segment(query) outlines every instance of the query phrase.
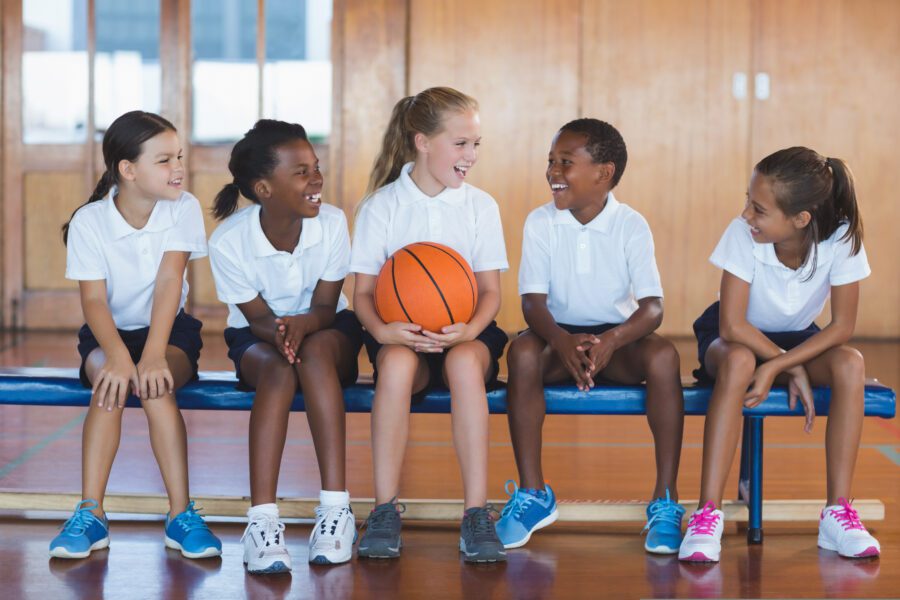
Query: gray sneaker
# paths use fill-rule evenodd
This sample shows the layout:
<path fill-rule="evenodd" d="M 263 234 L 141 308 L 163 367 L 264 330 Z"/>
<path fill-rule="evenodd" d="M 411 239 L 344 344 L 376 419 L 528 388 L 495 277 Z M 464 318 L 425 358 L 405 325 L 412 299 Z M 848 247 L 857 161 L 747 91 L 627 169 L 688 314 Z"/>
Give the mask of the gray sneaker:
<path fill-rule="evenodd" d="M 400 503 L 395 503 L 396 497 L 390 502 L 378 505 L 372 511 L 366 521 L 364 533 L 358 547 L 358 557 L 369 558 L 395 558 L 399 557 L 402 544 L 400 536 L 401 528 L 401 515 L 405 510 L 405 506 Z"/>
<path fill-rule="evenodd" d="M 491 504 L 483 507 L 476 507 L 466 510 L 461 524 L 460 549 L 464 554 L 466 562 L 491 562 L 506 561 L 506 552 L 496 533 L 494 515 L 498 513 Z"/>

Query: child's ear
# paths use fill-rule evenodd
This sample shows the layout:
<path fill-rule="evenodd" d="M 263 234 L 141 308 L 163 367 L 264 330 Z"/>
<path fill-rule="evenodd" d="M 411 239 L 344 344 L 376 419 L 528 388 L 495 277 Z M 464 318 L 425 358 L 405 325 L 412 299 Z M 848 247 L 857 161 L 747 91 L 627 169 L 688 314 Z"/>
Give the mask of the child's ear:
<path fill-rule="evenodd" d="M 427 153 L 429 149 L 429 141 L 427 136 L 421 132 L 417 132 L 414 137 L 414 143 L 417 151 L 423 153 Z"/>
<path fill-rule="evenodd" d="M 801 211 L 801 212 L 791 217 L 791 221 L 796 229 L 802 229 L 808 226 L 811 220 L 811 213 L 808 211 Z"/>
<path fill-rule="evenodd" d="M 271 194 L 271 189 L 268 183 L 263 179 L 261 179 L 256 181 L 253 185 L 253 190 L 257 198 L 269 198 Z"/>
<path fill-rule="evenodd" d="M 596 164 L 597 170 L 597 183 L 610 183 L 614 177 L 615 171 L 615 164 L 611 162 L 607 162 L 603 163 Z"/>
<path fill-rule="evenodd" d="M 133 181 L 135 178 L 135 167 L 133 162 L 124 159 L 119 162 L 117 167 L 120 179 L 129 181 Z"/>

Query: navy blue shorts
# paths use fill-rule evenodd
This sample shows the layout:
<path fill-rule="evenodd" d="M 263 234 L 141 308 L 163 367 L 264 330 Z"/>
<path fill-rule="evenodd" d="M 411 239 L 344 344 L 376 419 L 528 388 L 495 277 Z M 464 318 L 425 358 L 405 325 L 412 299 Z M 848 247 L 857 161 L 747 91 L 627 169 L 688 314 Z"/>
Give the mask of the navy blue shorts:
<path fill-rule="evenodd" d="M 492 321 L 475 339 L 481 342 L 488 348 L 491 360 L 486 386 L 488 390 L 495 389 L 499 386 L 497 379 L 499 372 L 499 360 L 508 341 L 508 335 L 496 325 L 496 321 Z M 438 388 L 446 389 L 443 379 L 443 366 L 445 358 L 445 353 L 421 353 L 428 366 L 429 372 L 429 381 L 423 390 L 413 395 L 412 399 L 413 403 L 421 402 L 426 394 L 433 389 Z M 378 376 L 376 358 L 382 346 L 368 331 L 363 330 L 363 337 L 368 357 L 373 367 L 373 375 L 376 380 Z"/>
<path fill-rule="evenodd" d="M 719 337 L 719 309 L 720 303 L 717 301 L 706 309 L 702 315 L 694 322 L 693 329 L 698 342 L 698 358 L 700 367 L 692 372 L 697 381 L 708 383 L 714 381 L 713 377 L 706 372 L 705 365 L 705 356 L 711 344 Z M 762 332 L 767 338 L 784 350 L 789 350 L 799 345 L 820 331 L 819 327 L 813 322 L 809 327 L 801 331 L 779 332 Z M 762 362 L 758 358 L 758 365 Z"/>
<path fill-rule="evenodd" d="M 224 333 L 225 341 L 228 347 L 228 357 L 233 361 L 238 379 L 238 389 L 245 391 L 250 391 L 254 389 L 246 382 L 241 373 L 240 364 L 244 353 L 252 346 L 258 343 L 269 343 L 252 334 L 250 326 L 241 328 L 225 328 Z M 334 329 L 345 335 L 350 341 L 353 347 L 354 357 L 358 354 L 362 344 L 362 327 L 354 312 L 349 309 L 345 309 L 336 313 L 334 320 L 326 329 Z M 358 374 L 355 370 L 351 382 L 356 382 Z M 357 360 L 354 365 L 358 364 Z"/>
<path fill-rule="evenodd" d="M 197 379 L 198 363 L 202 342 L 201 334 L 202 322 L 181 310 L 175 317 L 169 338 L 168 345 L 174 346 L 182 350 L 188 357 L 192 370 L 192 380 Z M 101 346 L 86 323 L 79 331 L 78 335 L 79 341 L 77 349 L 81 357 L 81 364 L 79 374 L 82 385 L 87 388 L 92 387 L 85 370 L 85 362 L 89 354 Z M 140 361 L 149 333 L 149 327 L 132 330 L 117 330 L 130 354 L 132 361 L 136 364 Z"/>

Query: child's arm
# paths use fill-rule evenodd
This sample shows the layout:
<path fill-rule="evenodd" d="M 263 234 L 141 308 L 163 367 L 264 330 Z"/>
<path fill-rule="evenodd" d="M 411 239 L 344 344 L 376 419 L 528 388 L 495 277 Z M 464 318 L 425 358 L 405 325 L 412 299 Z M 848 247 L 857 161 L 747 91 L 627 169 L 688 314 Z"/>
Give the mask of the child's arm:
<path fill-rule="evenodd" d="M 590 347 L 587 353 L 592 365 L 591 377 L 606 367 L 614 352 L 620 348 L 644 337 L 655 331 L 662 324 L 663 312 L 662 298 L 656 297 L 648 297 L 638 300 L 638 309 L 624 322 L 598 336 L 593 336 Z"/>
<path fill-rule="evenodd" d="M 137 366 L 139 377 L 139 396 L 144 399 L 153 399 L 161 397 L 166 392 L 170 393 L 174 391 L 174 381 L 165 356 L 174 320 L 178 311 L 185 269 L 191 253 L 184 251 L 166 251 L 163 255 L 155 281 L 149 333 L 141 358 Z"/>
<path fill-rule="evenodd" d="M 277 330 L 281 334 L 286 353 L 294 357 L 294 362 L 300 362 L 296 358 L 297 352 L 305 336 L 325 328 L 332 324 L 334 320 L 337 306 L 344 280 L 334 281 L 328 281 L 319 279 L 312 296 L 310 308 L 308 313 L 281 317 L 276 318 Z"/>
<path fill-rule="evenodd" d="M 98 406 L 111 410 L 115 407 L 124 408 L 130 385 L 134 391 L 139 389 L 137 372 L 128 350 L 118 333 L 108 305 L 106 280 L 81 280 L 79 286 L 83 313 L 87 324 L 105 354 L 106 360 L 95 377 L 92 389 L 92 402 L 96 401 Z"/>
<path fill-rule="evenodd" d="M 436 332 L 422 331 L 423 335 L 434 341 L 439 346 L 447 349 L 463 342 L 474 340 L 494 319 L 499 311 L 501 298 L 500 285 L 500 276 L 498 270 L 475 272 L 478 291 L 478 297 L 474 313 L 468 323 L 456 323 L 443 327 L 440 333 Z"/>
<path fill-rule="evenodd" d="M 522 309 L 526 322 L 531 330 L 542 339 L 556 352 L 566 369 L 574 379 L 579 390 L 586 391 L 593 385 L 589 375 L 591 367 L 591 363 L 585 351 L 590 344 L 593 336 L 586 334 L 570 334 L 556 323 L 547 306 L 547 294 L 528 293 L 522 295 Z"/>
<path fill-rule="evenodd" d="M 432 340 L 422 335 L 420 325 L 402 322 L 384 323 L 375 311 L 374 293 L 377 276 L 355 273 L 354 309 L 361 323 L 370 334 L 380 343 L 384 345 L 393 344 L 406 346 L 418 352 L 441 352 L 442 348 Z"/>

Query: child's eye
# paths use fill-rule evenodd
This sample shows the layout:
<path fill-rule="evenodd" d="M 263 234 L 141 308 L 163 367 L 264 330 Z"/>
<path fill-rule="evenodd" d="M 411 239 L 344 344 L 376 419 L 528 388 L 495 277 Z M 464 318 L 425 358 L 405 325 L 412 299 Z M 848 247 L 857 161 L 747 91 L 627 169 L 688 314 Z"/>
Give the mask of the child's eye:
<path fill-rule="evenodd" d="M 164 158 L 159 161 L 161 163 L 165 163 L 169 161 L 169 159 L 168 158 Z"/>
<path fill-rule="evenodd" d="M 478 148 L 479 146 L 480 148 L 481 142 L 475 142 L 474 145 L 474 147 Z"/>

